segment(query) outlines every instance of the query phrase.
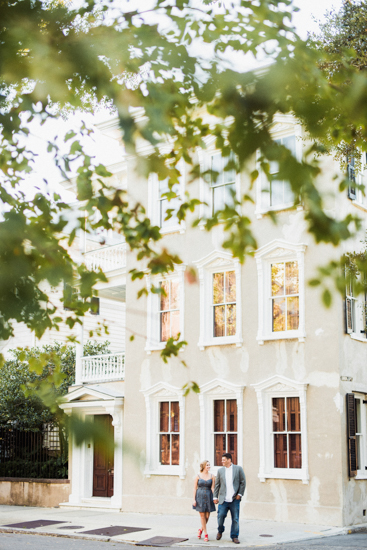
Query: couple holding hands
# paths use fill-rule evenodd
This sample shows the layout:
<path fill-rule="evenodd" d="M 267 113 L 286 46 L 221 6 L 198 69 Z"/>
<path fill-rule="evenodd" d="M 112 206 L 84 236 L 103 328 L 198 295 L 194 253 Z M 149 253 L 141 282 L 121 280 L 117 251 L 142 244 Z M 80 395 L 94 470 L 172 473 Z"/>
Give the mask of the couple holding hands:
<path fill-rule="evenodd" d="M 200 512 L 201 527 L 198 531 L 198 539 L 204 534 L 204 540 L 208 542 L 207 523 L 211 512 L 215 511 L 215 504 L 218 504 L 218 531 L 216 539 L 220 540 L 224 531 L 224 522 L 229 510 L 232 519 L 230 537 L 235 544 L 239 544 L 239 522 L 240 502 L 245 490 L 246 484 L 245 476 L 243 468 L 232 463 L 232 456 L 229 452 L 222 455 L 222 463 L 223 467 L 219 469 L 216 479 L 210 472 L 210 463 L 206 460 L 200 464 L 200 472 L 195 479 L 193 508 Z"/>

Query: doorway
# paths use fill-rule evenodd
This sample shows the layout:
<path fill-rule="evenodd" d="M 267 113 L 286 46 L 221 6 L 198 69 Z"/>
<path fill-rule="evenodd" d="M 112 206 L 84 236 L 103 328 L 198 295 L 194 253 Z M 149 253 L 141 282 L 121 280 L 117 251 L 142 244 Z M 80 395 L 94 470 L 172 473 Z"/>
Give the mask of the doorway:
<path fill-rule="evenodd" d="M 114 484 L 114 428 L 112 424 L 112 417 L 109 415 L 94 415 L 94 422 L 96 428 L 97 428 L 94 440 L 93 484 L 93 496 L 98 497 L 112 497 Z"/>

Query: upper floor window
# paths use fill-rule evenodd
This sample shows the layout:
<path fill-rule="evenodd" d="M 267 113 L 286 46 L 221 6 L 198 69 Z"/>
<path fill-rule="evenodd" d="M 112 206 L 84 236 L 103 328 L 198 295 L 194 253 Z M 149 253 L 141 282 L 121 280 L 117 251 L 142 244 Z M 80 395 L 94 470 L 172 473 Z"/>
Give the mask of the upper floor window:
<path fill-rule="evenodd" d="M 361 156 L 360 162 L 357 171 L 355 164 L 356 164 L 354 156 L 347 157 L 347 163 L 348 191 L 348 197 L 357 205 L 367 209 L 367 193 L 366 182 L 367 156 L 364 152 Z"/>
<path fill-rule="evenodd" d="M 180 207 L 181 202 L 180 189 L 180 184 L 175 184 L 170 190 L 168 183 L 168 178 L 162 181 L 159 181 L 158 205 L 159 215 L 159 227 L 163 229 L 169 229 L 177 227 L 179 224 L 177 213 Z"/>
<path fill-rule="evenodd" d="M 172 337 L 176 337 L 180 331 L 180 314 L 179 291 L 179 281 L 174 279 L 160 281 L 161 294 L 160 295 L 160 342 L 164 342 Z"/>
<path fill-rule="evenodd" d="M 259 312 L 258 319 L 258 331 L 257 340 L 261 345 L 266 340 L 272 340 L 288 338 L 297 338 L 302 341 L 305 335 L 304 260 L 305 245 L 289 243 L 281 240 L 270 242 L 255 253 L 257 263 L 259 288 L 258 301 Z"/>
<path fill-rule="evenodd" d="M 224 209 L 227 204 L 229 206 L 233 205 L 233 199 L 236 194 L 236 171 L 232 168 L 226 169 L 229 162 L 234 161 L 234 155 L 232 152 L 229 157 L 222 157 L 221 153 L 216 153 L 211 156 L 211 168 L 212 172 L 211 181 L 211 198 L 212 214 Z"/>
<path fill-rule="evenodd" d="M 353 280 L 351 277 L 346 286 L 345 311 L 345 316 L 346 332 L 352 335 L 352 337 L 366 339 L 366 326 L 367 322 L 366 315 L 366 298 L 365 293 L 355 296 Z"/>
<path fill-rule="evenodd" d="M 270 164 L 270 173 L 272 177 L 269 191 L 270 207 L 281 207 L 289 204 L 293 204 L 294 200 L 294 196 L 289 182 L 285 180 L 281 180 L 276 177 L 279 171 L 279 167 L 278 162 L 272 161 Z M 292 155 L 296 157 L 296 139 L 294 135 L 274 140 L 277 143 L 284 146 L 291 151 Z M 265 188 L 262 193 L 268 193 Z"/>
<path fill-rule="evenodd" d="M 198 267 L 200 283 L 200 329 L 198 346 L 202 349 L 209 345 L 231 344 L 241 345 L 242 339 L 241 296 L 240 262 L 226 252 L 214 251 L 201 260 L 194 262 Z"/>

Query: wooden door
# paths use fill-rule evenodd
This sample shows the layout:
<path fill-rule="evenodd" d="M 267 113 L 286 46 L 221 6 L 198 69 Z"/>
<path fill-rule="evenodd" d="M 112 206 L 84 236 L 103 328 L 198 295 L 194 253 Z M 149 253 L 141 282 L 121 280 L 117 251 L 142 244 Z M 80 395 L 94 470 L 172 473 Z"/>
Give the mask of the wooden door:
<path fill-rule="evenodd" d="M 112 417 L 109 415 L 95 415 L 94 420 L 95 425 L 98 429 L 94 441 L 94 456 L 93 479 L 93 496 L 100 497 L 109 497 L 113 496 L 114 475 L 114 429 L 112 425 Z M 106 446 L 106 433 L 108 443 Z"/>

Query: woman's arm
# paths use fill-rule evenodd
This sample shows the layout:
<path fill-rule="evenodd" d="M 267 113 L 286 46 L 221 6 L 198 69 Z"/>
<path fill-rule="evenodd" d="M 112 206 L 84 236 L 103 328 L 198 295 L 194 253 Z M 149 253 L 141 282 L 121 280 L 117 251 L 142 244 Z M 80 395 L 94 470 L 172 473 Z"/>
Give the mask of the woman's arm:
<path fill-rule="evenodd" d="M 214 475 L 212 475 L 212 484 L 211 489 L 214 494 L 215 480 L 216 479 Z"/>
<path fill-rule="evenodd" d="M 193 506 L 196 506 L 196 496 L 198 481 L 199 477 L 197 475 L 194 482 L 193 503 Z"/>

